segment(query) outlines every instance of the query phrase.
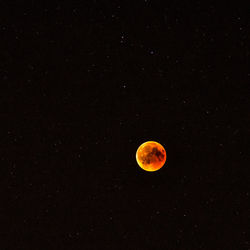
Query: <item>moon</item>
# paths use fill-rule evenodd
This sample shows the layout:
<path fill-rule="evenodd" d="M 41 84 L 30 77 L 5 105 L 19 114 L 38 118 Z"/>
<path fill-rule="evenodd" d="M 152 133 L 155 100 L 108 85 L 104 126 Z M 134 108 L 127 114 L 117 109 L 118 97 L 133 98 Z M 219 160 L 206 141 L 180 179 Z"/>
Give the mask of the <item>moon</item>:
<path fill-rule="evenodd" d="M 148 141 L 140 145 L 136 152 L 136 160 L 138 164 L 143 170 L 153 172 L 158 170 L 163 167 L 166 161 L 166 152 L 164 148 L 160 143 L 153 141 Z"/>

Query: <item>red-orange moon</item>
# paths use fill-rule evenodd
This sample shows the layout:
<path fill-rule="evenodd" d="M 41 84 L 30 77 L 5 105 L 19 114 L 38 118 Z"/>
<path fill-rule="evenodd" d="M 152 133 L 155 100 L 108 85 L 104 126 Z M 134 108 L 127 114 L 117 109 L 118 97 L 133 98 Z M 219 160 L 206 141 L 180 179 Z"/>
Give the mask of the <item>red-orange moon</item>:
<path fill-rule="evenodd" d="M 164 148 L 160 143 L 153 141 L 149 141 L 140 145 L 136 153 L 136 160 L 138 164 L 143 170 L 152 172 L 155 171 L 159 170 L 165 164 L 166 160 L 166 152 Z"/>

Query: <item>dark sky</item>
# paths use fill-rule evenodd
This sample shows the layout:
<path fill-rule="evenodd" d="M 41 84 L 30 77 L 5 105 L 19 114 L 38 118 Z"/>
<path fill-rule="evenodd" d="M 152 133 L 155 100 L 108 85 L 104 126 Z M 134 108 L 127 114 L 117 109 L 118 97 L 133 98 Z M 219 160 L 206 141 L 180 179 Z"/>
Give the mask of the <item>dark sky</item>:
<path fill-rule="evenodd" d="M 33 1 L 25 4 L 21 1 L 0 1 L 0 71 L 1 87 L 0 94 L 1 144 L 0 193 L 1 197 L 0 216 L 0 250 L 65 249 L 116 249 L 148 250 L 175 249 L 193 250 L 200 249 L 250 249 L 250 242 L 247 227 L 249 223 L 249 167 L 247 141 L 249 134 L 249 100 L 247 94 L 250 76 L 250 33 L 249 4 L 241 5 L 237 2 L 220 6 L 215 0 L 205 5 L 203 1 L 115 1 L 56 1 L 47 5 Z M 167 154 L 167 163 L 161 170 L 151 173 L 142 170 L 136 163 L 135 154 L 139 144 L 151 140 L 157 141 L 165 147 Z"/>

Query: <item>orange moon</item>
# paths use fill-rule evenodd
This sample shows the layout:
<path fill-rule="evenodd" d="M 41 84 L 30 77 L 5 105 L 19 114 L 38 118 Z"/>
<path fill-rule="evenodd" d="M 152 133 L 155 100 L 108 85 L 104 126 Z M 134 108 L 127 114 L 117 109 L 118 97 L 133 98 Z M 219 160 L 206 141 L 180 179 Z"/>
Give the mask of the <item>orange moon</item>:
<path fill-rule="evenodd" d="M 164 148 L 160 143 L 153 141 L 149 141 L 140 145 L 136 153 L 136 160 L 138 164 L 143 170 L 152 172 L 158 170 L 165 164 L 166 160 L 166 152 Z"/>

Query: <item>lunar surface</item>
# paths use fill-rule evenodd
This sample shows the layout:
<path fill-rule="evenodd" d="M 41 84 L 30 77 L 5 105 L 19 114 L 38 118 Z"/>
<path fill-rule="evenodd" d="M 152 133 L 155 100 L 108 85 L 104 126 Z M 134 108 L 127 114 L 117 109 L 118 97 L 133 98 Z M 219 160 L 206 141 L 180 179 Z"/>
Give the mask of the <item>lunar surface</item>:
<path fill-rule="evenodd" d="M 150 171 L 151 172 L 159 170 L 165 163 L 166 161 L 166 152 L 164 148 L 160 143 L 152 141 L 148 141 L 140 145 L 136 153 L 136 160 L 139 166 L 146 171 Z"/>

